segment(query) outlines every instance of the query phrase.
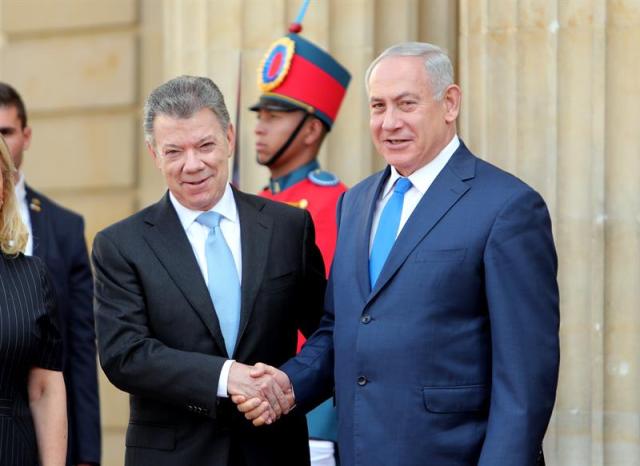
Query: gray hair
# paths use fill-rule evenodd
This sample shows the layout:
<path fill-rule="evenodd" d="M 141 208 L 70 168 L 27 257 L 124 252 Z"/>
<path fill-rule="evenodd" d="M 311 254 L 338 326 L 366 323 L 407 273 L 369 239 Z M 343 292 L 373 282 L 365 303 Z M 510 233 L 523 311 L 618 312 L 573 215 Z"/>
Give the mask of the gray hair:
<path fill-rule="evenodd" d="M 447 87 L 454 83 L 453 76 L 453 67 L 450 59 L 445 50 L 433 44 L 420 42 L 408 42 L 395 45 L 388 48 L 379 55 L 369 66 L 365 75 L 365 84 L 367 92 L 369 92 L 369 81 L 373 70 L 377 64 L 385 58 L 389 57 L 398 56 L 419 57 L 424 60 L 424 64 L 432 89 L 434 99 L 441 100 Z"/>
<path fill-rule="evenodd" d="M 222 129 L 226 132 L 229 126 L 230 120 L 229 114 L 224 101 L 224 97 L 214 82 L 208 78 L 183 75 L 170 80 L 153 90 L 147 99 L 144 106 L 144 129 L 145 141 L 150 144 L 154 144 L 153 127 L 155 118 L 160 114 L 183 119 L 189 118 L 202 109 L 206 108 L 211 110 L 217 117 Z"/>

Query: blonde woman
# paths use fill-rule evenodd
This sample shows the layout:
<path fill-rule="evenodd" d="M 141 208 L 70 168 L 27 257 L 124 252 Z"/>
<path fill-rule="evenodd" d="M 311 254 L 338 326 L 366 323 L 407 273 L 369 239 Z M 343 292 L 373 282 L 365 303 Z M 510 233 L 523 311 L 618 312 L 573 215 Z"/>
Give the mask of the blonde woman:
<path fill-rule="evenodd" d="M 43 264 L 39 259 L 24 256 L 22 252 L 27 240 L 26 227 L 22 224 L 14 192 L 14 168 L 7 145 L 0 136 L 0 381 L 0 464 L 16 466 L 64 466 L 67 442 L 66 398 L 62 372 L 62 348 L 55 315 L 55 306 L 52 289 Z"/>

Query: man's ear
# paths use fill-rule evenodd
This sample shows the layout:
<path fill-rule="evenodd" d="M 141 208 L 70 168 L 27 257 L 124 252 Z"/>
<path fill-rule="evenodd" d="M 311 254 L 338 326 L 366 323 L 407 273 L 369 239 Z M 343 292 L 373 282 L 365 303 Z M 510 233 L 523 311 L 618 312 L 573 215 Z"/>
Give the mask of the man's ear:
<path fill-rule="evenodd" d="M 453 85 L 449 85 L 445 91 L 443 98 L 443 103 L 446 109 L 445 116 L 445 120 L 447 123 L 451 123 L 455 122 L 459 114 L 462 95 L 460 87 L 455 84 L 451 84 Z"/>
<path fill-rule="evenodd" d="M 323 123 L 317 118 L 313 117 L 309 117 L 307 124 L 307 129 L 304 140 L 305 144 L 311 145 L 316 143 L 324 137 L 325 129 Z"/>
<path fill-rule="evenodd" d="M 229 149 L 229 152 L 228 157 L 230 158 L 233 156 L 235 148 L 236 140 L 235 130 L 233 124 L 229 122 L 225 137 L 226 137 Z"/>
<path fill-rule="evenodd" d="M 160 168 L 160 158 L 157 153 L 152 143 L 148 142 L 145 143 L 147 150 L 153 159 L 157 167 Z"/>
<path fill-rule="evenodd" d="M 22 130 L 23 134 L 23 138 L 24 142 L 23 146 L 23 150 L 25 150 L 29 149 L 31 140 L 32 132 L 32 131 L 31 127 L 27 126 Z"/>

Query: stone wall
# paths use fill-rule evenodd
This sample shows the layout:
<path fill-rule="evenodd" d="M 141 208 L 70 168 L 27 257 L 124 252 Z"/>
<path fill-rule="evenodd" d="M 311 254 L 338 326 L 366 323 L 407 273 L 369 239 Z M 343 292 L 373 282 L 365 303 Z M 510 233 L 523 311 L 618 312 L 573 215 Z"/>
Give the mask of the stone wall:
<path fill-rule="evenodd" d="M 384 165 L 370 143 L 363 75 L 370 60 L 392 43 L 408 40 L 430 41 L 446 47 L 453 58 L 464 93 L 459 133 L 474 152 L 533 184 L 546 198 L 552 214 L 560 264 L 562 363 L 557 405 L 545 443 L 547 464 L 569 466 L 640 465 L 640 337 L 640 147 L 640 0 L 312 0 L 302 34 L 329 50 L 354 76 L 339 117 L 322 150 L 321 163 L 351 185 Z M 32 149 L 26 154 L 25 171 L 30 183 L 86 217 L 89 243 L 96 231 L 159 198 L 165 187 L 142 144 L 141 105 L 149 90 L 169 78 L 183 73 L 208 75 L 221 86 L 234 120 L 239 113 L 241 188 L 254 193 L 267 181 L 267 171 L 254 163 L 253 138 L 254 115 L 246 109 L 258 98 L 255 74 L 262 55 L 271 42 L 284 34 L 301 0 L 0 0 L 0 78 L 15 85 L 26 100 L 34 133 Z M 121 465 L 128 408 L 126 397 L 101 378 L 105 466 Z"/>
<path fill-rule="evenodd" d="M 1 0 L 0 5 L 0 80 L 10 83 L 21 93 L 27 107 L 30 125 L 33 130 L 32 146 L 25 155 L 24 170 L 28 182 L 62 204 L 83 214 L 86 221 L 88 241 L 92 240 L 95 232 L 133 212 L 138 206 L 139 171 L 137 167 L 139 139 L 140 73 L 139 33 L 140 25 L 139 3 L 134 0 Z M 103 434 L 103 459 L 106 466 L 123 464 L 123 430 L 128 414 L 127 397 L 116 389 L 101 374 L 100 381 Z"/>
<path fill-rule="evenodd" d="M 463 137 L 479 155 L 517 174 L 540 191 L 550 207 L 559 257 L 559 279 L 561 295 L 561 371 L 555 411 L 544 446 L 549 465 L 640 466 L 640 312 L 640 113 L 640 52 L 636 44 L 640 44 L 640 1 L 465 0 L 460 2 L 460 81 L 466 93 L 462 117 Z"/>

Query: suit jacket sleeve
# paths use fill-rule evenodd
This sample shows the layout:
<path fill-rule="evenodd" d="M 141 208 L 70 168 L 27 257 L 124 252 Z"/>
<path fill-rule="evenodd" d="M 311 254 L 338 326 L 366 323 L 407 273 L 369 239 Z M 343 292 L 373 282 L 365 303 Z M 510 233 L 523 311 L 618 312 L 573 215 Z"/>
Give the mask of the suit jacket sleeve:
<path fill-rule="evenodd" d="M 68 407 L 75 433 L 71 450 L 73 464 L 82 463 L 99 463 L 101 446 L 100 437 L 100 423 L 95 336 L 93 310 L 93 281 L 84 236 L 84 221 L 78 217 L 76 223 L 70 226 L 68 239 L 69 263 L 69 305 L 67 322 L 68 334 L 67 386 L 72 401 Z"/>
<path fill-rule="evenodd" d="M 500 465 L 527 466 L 534 465 L 554 405 L 559 363 L 559 300 L 557 282 L 557 261 L 548 211 L 541 197 L 531 189 L 515 196 L 506 203 L 491 229 L 485 252 L 485 268 L 486 294 L 491 326 L 492 350 L 492 386 L 487 431 L 478 466 Z"/>
<path fill-rule="evenodd" d="M 324 305 L 324 313 L 317 330 L 307 341 L 298 355 L 287 362 L 281 368 L 289 377 L 293 386 L 296 399 L 296 406 L 304 412 L 309 411 L 332 395 L 334 383 L 333 376 L 334 358 L 333 339 L 334 319 L 333 302 L 334 298 L 333 293 L 332 274 L 330 274 L 325 294 Z M 336 219 L 339 224 L 343 195 L 338 199 Z"/>
<path fill-rule="evenodd" d="M 303 282 L 305 287 L 302 294 L 309 300 L 309 304 L 306 310 L 300 314 L 300 320 L 298 327 L 304 336 L 308 338 L 317 330 L 323 314 L 322 295 L 326 285 L 324 264 L 321 253 L 316 244 L 313 220 L 308 212 L 304 211 L 305 215 L 305 219 L 303 239 L 303 262 L 302 269 L 305 275 Z"/>
<path fill-rule="evenodd" d="M 110 381 L 117 387 L 132 394 L 156 399 L 190 409 L 194 406 L 199 407 L 199 412 L 214 419 L 216 414 L 216 394 L 220 371 L 226 359 L 208 354 L 178 350 L 170 347 L 154 337 L 149 325 L 144 293 L 141 284 L 138 274 L 144 272 L 136 269 L 123 253 L 114 239 L 103 232 L 96 236 L 93 249 L 93 261 L 96 273 L 95 306 L 99 354 L 102 367 Z"/>

